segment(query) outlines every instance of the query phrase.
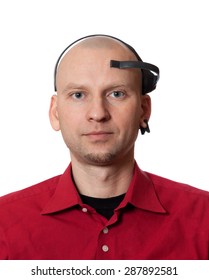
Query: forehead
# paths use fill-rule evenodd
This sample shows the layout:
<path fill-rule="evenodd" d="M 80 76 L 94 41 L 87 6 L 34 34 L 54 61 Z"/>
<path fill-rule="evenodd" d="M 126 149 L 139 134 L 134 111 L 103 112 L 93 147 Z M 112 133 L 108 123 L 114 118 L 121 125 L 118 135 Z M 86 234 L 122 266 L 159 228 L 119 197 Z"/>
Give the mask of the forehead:
<path fill-rule="evenodd" d="M 67 50 L 62 57 L 58 66 L 57 73 L 57 88 L 61 84 L 66 83 L 70 79 L 80 78 L 79 77 L 84 79 L 86 75 L 90 76 L 97 73 L 99 79 L 99 76 L 107 74 L 107 72 L 111 72 L 114 75 L 122 75 L 134 72 L 139 75 L 139 70 L 126 70 L 114 69 L 110 68 L 110 60 L 138 60 L 134 54 L 127 46 L 120 42 L 114 39 L 110 38 L 97 38 L 89 38 L 77 43 L 78 44 L 74 45 Z"/>

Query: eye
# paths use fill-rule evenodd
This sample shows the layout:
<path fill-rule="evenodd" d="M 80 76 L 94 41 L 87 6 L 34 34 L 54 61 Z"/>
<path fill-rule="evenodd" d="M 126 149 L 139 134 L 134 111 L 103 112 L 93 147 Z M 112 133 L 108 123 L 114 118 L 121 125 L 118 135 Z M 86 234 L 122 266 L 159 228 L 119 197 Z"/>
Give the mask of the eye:
<path fill-rule="evenodd" d="M 84 98 L 84 93 L 80 92 L 75 92 L 70 95 L 75 99 L 79 100 Z"/>
<path fill-rule="evenodd" d="M 118 99 L 123 98 L 125 96 L 124 92 L 120 91 L 114 91 L 110 93 L 109 96 L 114 97 L 112 98 Z"/>

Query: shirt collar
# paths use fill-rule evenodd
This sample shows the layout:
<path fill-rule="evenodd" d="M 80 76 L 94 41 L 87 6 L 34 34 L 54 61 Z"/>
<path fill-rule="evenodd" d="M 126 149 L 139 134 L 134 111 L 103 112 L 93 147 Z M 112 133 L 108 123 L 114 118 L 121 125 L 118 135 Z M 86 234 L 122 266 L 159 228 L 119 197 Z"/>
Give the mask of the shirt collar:
<path fill-rule="evenodd" d="M 152 181 L 145 172 L 140 169 L 136 163 L 135 162 L 134 174 L 128 190 L 124 199 L 117 209 L 119 209 L 126 206 L 129 203 L 133 205 L 138 208 L 148 211 L 162 213 L 167 213 L 167 212 L 161 203 Z"/>
<path fill-rule="evenodd" d="M 128 190 L 123 201 L 121 203 L 117 209 L 123 208 L 129 203 L 133 205 L 138 208 L 148 211 L 156 212 L 161 213 L 166 213 L 165 209 L 161 203 L 155 190 L 153 183 L 146 173 L 139 168 L 137 164 L 135 164 L 134 173 L 133 177 Z M 80 204 L 83 204 L 76 188 L 72 179 L 71 172 L 72 165 L 70 164 L 63 174 L 60 177 L 54 193 L 45 206 L 40 214 L 48 214 L 64 210 Z"/>
<path fill-rule="evenodd" d="M 70 164 L 65 171 L 60 177 L 54 193 L 53 195 L 43 209 L 41 213 L 42 214 L 48 214 L 64 210 L 66 209 L 82 203 L 81 199 L 79 195 L 72 179 L 71 170 L 72 166 Z"/>

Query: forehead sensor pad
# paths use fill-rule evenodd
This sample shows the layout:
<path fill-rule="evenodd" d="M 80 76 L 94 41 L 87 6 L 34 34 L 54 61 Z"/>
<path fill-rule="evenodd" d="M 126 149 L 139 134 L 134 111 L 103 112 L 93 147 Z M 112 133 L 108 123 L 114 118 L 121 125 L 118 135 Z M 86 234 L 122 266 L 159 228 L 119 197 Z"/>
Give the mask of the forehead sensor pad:
<path fill-rule="evenodd" d="M 117 68 L 121 69 L 134 68 L 142 69 L 150 71 L 154 73 L 158 81 L 159 77 L 159 68 L 156 66 L 152 64 L 141 61 L 121 61 L 111 60 L 110 63 L 110 67 Z"/>

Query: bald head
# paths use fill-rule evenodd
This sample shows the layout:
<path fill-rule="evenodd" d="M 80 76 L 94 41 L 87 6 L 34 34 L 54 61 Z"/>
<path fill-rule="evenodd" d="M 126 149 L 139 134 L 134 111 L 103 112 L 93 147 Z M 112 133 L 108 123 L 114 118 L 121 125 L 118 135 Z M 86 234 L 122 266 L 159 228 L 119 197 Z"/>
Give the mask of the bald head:
<path fill-rule="evenodd" d="M 115 60 L 138 61 L 138 59 L 134 52 L 127 47 L 124 43 L 116 39 L 103 36 L 98 36 L 94 37 L 90 37 L 80 40 L 76 43 L 67 48 L 61 56 L 58 63 L 56 73 L 56 87 L 59 91 L 60 80 L 61 81 L 66 77 L 66 73 L 70 71 L 75 72 L 80 68 L 80 72 L 83 73 L 84 67 L 86 70 L 86 66 L 90 70 L 94 68 L 95 69 L 97 64 L 99 67 L 97 71 L 97 79 L 102 72 L 98 70 L 103 66 L 104 70 L 115 71 L 112 69 L 110 69 L 110 61 Z M 135 72 L 139 81 L 137 82 L 141 85 L 141 77 L 139 69 L 128 69 L 127 71 Z M 122 70 L 117 69 L 118 72 Z"/>
<path fill-rule="evenodd" d="M 111 49 L 115 47 L 116 45 L 121 46 L 121 48 L 125 49 L 130 52 L 135 54 L 135 60 L 137 57 L 137 60 L 141 60 L 138 55 L 133 48 L 124 42 L 120 40 L 113 37 L 99 35 L 97 36 L 93 36 L 85 37 L 82 39 L 75 41 L 75 43 L 73 43 L 68 47 L 67 47 L 61 55 L 58 60 L 58 64 L 59 66 L 60 62 L 65 55 L 67 53 L 72 49 L 73 49 L 76 47 L 84 47 L 92 49 L 101 48 Z"/>
<path fill-rule="evenodd" d="M 115 47 L 116 45 L 121 47 L 121 48 L 125 49 L 130 52 L 130 51 L 126 45 L 121 41 L 120 41 L 117 39 L 109 37 L 103 36 L 96 36 L 94 37 L 89 37 L 82 40 L 77 43 L 73 46 L 72 47 L 78 46 L 90 48 L 94 49 L 97 48 L 102 48 L 111 49 Z"/>

